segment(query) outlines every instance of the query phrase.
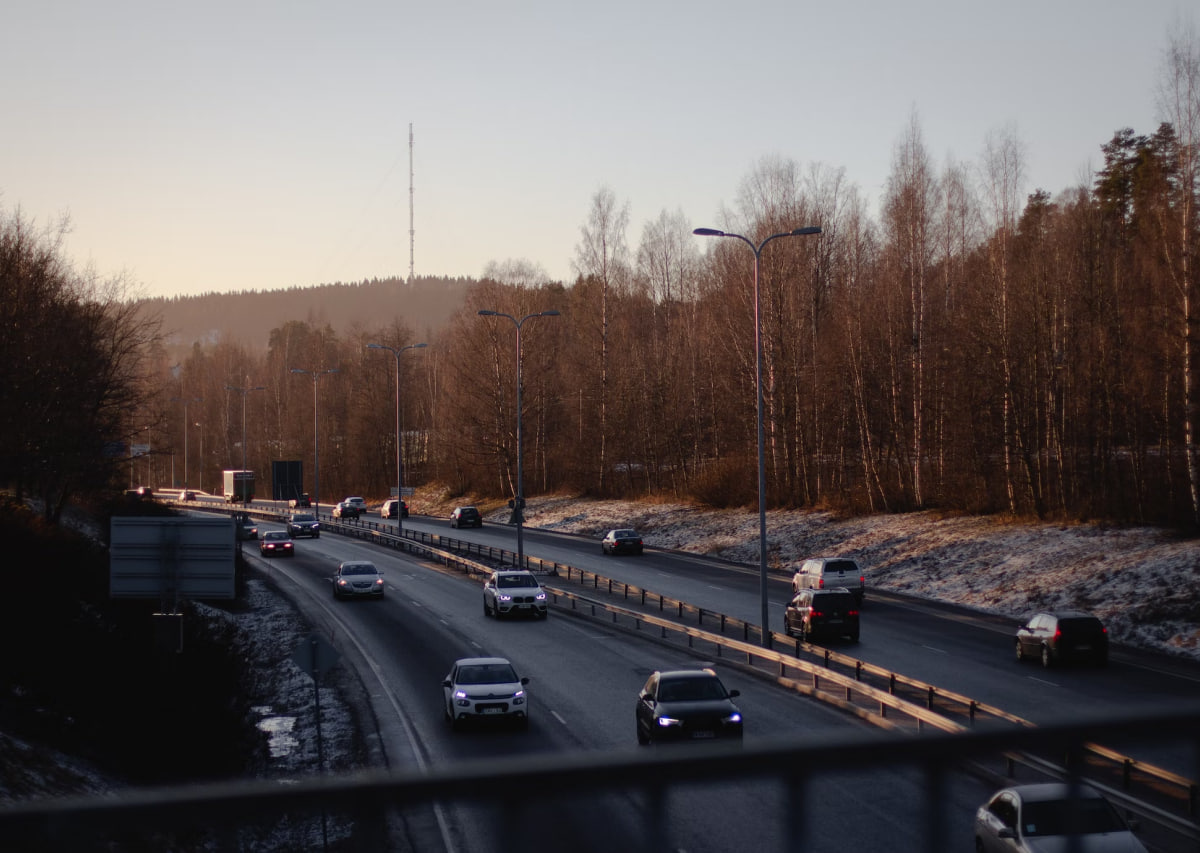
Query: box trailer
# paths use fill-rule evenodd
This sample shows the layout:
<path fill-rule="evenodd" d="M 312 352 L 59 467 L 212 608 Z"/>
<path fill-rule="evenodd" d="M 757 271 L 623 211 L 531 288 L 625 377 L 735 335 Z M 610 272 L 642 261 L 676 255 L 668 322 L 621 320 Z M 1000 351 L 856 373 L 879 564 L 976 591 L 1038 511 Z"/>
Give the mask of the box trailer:
<path fill-rule="evenodd" d="M 237 502 L 248 503 L 254 501 L 255 479 L 253 471 L 247 470 L 223 470 L 223 489 L 226 502 L 231 503 Z"/>

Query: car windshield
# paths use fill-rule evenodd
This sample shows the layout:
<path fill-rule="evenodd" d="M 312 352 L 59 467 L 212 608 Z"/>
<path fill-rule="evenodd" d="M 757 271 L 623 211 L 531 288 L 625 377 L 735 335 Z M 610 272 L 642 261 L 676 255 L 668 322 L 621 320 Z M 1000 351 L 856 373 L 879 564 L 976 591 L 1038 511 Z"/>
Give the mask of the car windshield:
<path fill-rule="evenodd" d="M 695 701 L 726 698 L 726 692 L 722 684 L 716 678 L 685 678 L 665 681 L 660 684 L 658 695 L 659 702 L 672 702 Z"/>
<path fill-rule="evenodd" d="M 457 684 L 489 684 L 514 683 L 518 681 L 516 674 L 511 665 L 507 663 L 490 663 L 486 664 L 463 665 L 458 671 Z"/>
<path fill-rule="evenodd" d="M 500 575 L 498 578 L 498 586 L 507 588 L 514 587 L 538 587 L 538 582 L 534 577 L 527 575 Z"/>
<path fill-rule="evenodd" d="M 1124 831 L 1126 827 L 1118 814 L 1106 800 L 1099 798 L 1084 798 L 1075 803 L 1073 810 L 1071 800 L 1042 801 L 1025 803 L 1022 814 L 1023 835 L 1028 836 L 1057 836 L 1066 835 L 1072 831 L 1072 814 L 1078 818 L 1073 830 L 1075 834 L 1089 834 Z"/>
<path fill-rule="evenodd" d="M 310 514 L 297 514 L 292 517 L 293 522 L 310 522 L 315 520 L 314 516 Z"/>
<path fill-rule="evenodd" d="M 350 564 L 343 566 L 341 574 L 345 575 L 373 575 L 378 573 L 373 564 L 365 563 L 359 564 Z"/>
<path fill-rule="evenodd" d="M 613 533 L 614 538 L 636 538 L 636 533 L 632 530 L 618 530 Z"/>

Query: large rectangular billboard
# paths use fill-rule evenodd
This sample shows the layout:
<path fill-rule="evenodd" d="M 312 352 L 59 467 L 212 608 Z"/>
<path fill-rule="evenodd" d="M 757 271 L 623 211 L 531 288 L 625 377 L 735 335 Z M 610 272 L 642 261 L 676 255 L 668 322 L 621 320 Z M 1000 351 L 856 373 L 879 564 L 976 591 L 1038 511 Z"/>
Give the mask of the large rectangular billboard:
<path fill-rule="evenodd" d="M 113 517 L 111 521 L 110 572 L 110 598 L 158 599 L 171 602 L 181 599 L 235 599 L 235 563 L 236 543 L 233 518 L 229 517 L 193 518 Z"/>

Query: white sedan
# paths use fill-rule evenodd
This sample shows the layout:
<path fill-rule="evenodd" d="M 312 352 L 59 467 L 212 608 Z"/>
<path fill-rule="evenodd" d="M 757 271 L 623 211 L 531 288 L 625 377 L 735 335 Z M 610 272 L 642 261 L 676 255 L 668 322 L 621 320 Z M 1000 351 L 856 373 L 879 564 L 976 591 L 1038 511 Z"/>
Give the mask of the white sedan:
<path fill-rule="evenodd" d="M 457 659 L 443 682 L 445 717 L 456 731 L 469 722 L 510 721 L 524 729 L 529 724 L 529 696 L 526 688 L 530 679 L 518 676 L 513 666 L 507 659 L 495 657 Z"/>
<path fill-rule="evenodd" d="M 1134 835 L 1131 827 L 1101 794 L 1087 785 L 1080 785 L 1073 799 L 1066 783 L 1043 783 L 1009 787 L 996 792 L 977 812 L 975 822 L 976 850 L 981 852 L 1028 853 L 1071 850 L 1086 853 L 1146 853 L 1146 848 Z"/>

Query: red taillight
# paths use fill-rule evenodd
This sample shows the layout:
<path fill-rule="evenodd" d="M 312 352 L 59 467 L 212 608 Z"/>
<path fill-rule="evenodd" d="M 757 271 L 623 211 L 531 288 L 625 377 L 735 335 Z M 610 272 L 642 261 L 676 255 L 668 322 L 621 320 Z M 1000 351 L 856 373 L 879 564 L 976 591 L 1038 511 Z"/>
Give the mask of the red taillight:
<path fill-rule="evenodd" d="M 814 607 L 810 606 L 809 610 L 811 616 L 821 617 L 825 615 L 823 612 L 818 610 Z"/>
<path fill-rule="evenodd" d="M 864 586 L 865 588 L 865 576 L 860 576 L 860 586 Z"/>
<path fill-rule="evenodd" d="M 857 616 L 859 615 L 859 611 L 855 609 L 852 609 L 848 611 L 848 615 L 851 616 Z"/>
<path fill-rule="evenodd" d="M 824 588 L 825 582 L 824 578 L 823 577 L 819 579 L 818 588 Z"/>
<path fill-rule="evenodd" d="M 1056 629 L 1053 639 L 1057 642 L 1061 638 L 1062 634 L 1060 627 Z"/>

